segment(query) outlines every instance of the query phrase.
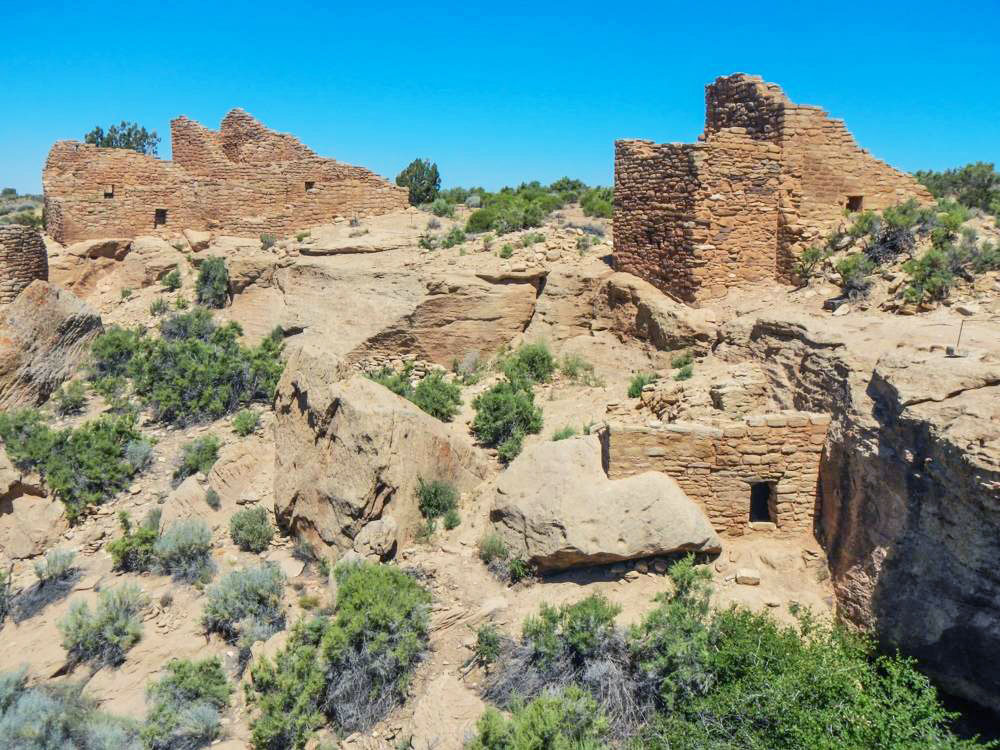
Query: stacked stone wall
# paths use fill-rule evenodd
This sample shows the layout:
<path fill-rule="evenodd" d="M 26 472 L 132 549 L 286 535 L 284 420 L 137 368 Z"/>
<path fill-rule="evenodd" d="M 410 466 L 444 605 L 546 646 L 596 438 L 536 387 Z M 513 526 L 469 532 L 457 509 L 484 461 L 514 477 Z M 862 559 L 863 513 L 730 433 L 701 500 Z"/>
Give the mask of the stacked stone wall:
<path fill-rule="evenodd" d="M 18 225 L 0 225 L 0 304 L 8 304 L 14 301 L 20 292 L 35 280 L 48 280 L 47 250 L 44 241 L 39 232 L 30 227 Z"/>
<path fill-rule="evenodd" d="M 820 108 L 794 105 L 777 86 L 754 76 L 739 74 L 720 78 L 706 87 L 706 125 L 698 144 L 656 144 L 646 141 L 619 141 L 616 145 L 615 176 L 615 266 L 644 278 L 676 298 L 691 302 L 720 297 L 733 287 L 741 287 L 765 279 L 793 282 L 792 264 L 805 245 L 817 241 L 843 219 L 844 210 L 859 200 L 862 208 L 880 210 L 911 198 L 930 203 L 932 197 L 914 178 L 879 161 L 859 147 L 842 122 L 828 117 Z"/>
<path fill-rule="evenodd" d="M 407 208 L 407 192 L 366 169 L 319 157 L 291 136 L 272 132 L 243 111 L 235 110 L 225 117 L 219 132 L 213 132 L 182 116 L 171 123 L 174 161 L 165 161 L 124 149 L 106 149 L 70 141 L 57 142 L 50 152 L 43 175 L 49 233 L 61 243 L 105 237 L 151 234 L 172 238 L 184 229 L 211 230 L 252 237 L 267 233 L 283 236 L 305 227 L 326 223 L 339 216 L 372 216 Z"/>
<path fill-rule="evenodd" d="M 608 476 L 614 480 L 652 470 L 660 471 L 673 477 L 690 497 L 701 505 L 718 533 L 740 535 L 750 530 L 750 499 L 752 484 L 765 483 L 771 486 L 771 517 L 779 533 L 795 534 L 812 531 L 818 496 L 820 459 L 830 419 L 827 415 L 798 412 L 784 412 L 749 417 L 744 420 L 718 424 L 673 423 L 655 427 L 610 424 L 604 435 Z"/>

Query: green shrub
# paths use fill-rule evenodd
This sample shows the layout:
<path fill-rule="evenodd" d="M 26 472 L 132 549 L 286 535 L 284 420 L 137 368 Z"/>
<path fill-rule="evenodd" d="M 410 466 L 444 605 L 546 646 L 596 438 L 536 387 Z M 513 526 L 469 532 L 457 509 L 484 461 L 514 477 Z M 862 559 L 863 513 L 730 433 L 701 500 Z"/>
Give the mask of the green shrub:
<path fill-rule="evenodd" d="M 195 518 L 177 520 L 161 534 L 154 544 L 155 567 L 159 572 L 170 575 L 177 580 L 193 583 L 207 581 L 215 568 L 211 558 L 212 540 L 212 532 L 203 520 Z"/>
<path fill-rule="evenodd" d="M 209 488 L 205 494 L 205 502 L 212 510 L 219 510 L 221 507 L 221 500 L 219 494 L 213 488 Z"/>
<path fill-rule="evenodd" d="M 447 530 L 452 530 L 460 525 L 461 521 L 461 517 L 457 509 L 458 508 L 451 508 L 444 513 L 443 520 L 444 525 Z"/>
<path fill-rule="evenodd" d="M 428 250 L 435 250 L 438 246 L 438 236 L 428 233 L 423 233 L 418 239 L 418 246 L 423 249 Z"/>
<path fill-rule="evenodd" d="M 977 162 L 955 169 L 944 170 L 940 172 L 930 171 L 917 171 L 913 175 L 927 187 L 936 198 L 954 197 L 962 206 L 976 208 L 996 215 L 1000 206 L 1000 173 L 996 172 L 992 163 Z"/>
<path fill-rule="evenodd" d="M 525 380 L 529 382 L 548 382 L 556 368 L 555 360 L 548 346 L 543 341 L 522 345 L 502 363 L 502 369 L 510 381 Z"/>
<path fill-rule="evenodd" d="M 197 310 L 188 314 L 174 316 L 161 322 L 160 338 L 147 337 L 140 332 L 113 327 L 96 339 L 93 347 L 95 384 L 108 377 L 130 377 L 135 394 L 153 411 L 155 418 L 169 423 L 184 424 L 203 419 L 216 419 L 256 400 L 270 400 L 283 368 L 280 358 L 282 333 L 277 329 L 256 347 L 244 347 L 237 342 L 242 332 L 238 325 L 231 322 L 217 328 L 206 311 Z"/>
<path fill-rule="evenodd" d="M 401 373 L 396 373 L 390 368 L 386 367 L 374 374 L 369 376 L 371 379 L 387 388 L 395 394 L 407 399 L 411 399 L 413 395 L 413 387 L 410 381 L 410 375 L 411 367 L 408 365 L 406 369 Z"/>
<path fill-rule="evenodd" d="M 53 394 L 54 408 L 55 412 L 61 416 L 65 416 L 82 413 L 87 403 L 87 396 L 85 384 L 80 381 L 72 381 L 63 385 Z"/>
<path fill-rule="evenodd" d="M 157 297 L 151 302 L 149 310 L 150 315 L 158 317 L 167 313 L 169 309 L 169 305 L 166 299 L 162 297 Z"/>
<path fill-rule="evenodd" d="M 486 623 L 477 629 L 473 660 L 482 666 L 487 667 L 495 663 L 500 657 L 503 645 L 503 637 L 497 627 L 491 623 Z"/>
<path fill-rule="evenodd" d="M 397 185 L 408 189 L 409 199 L 410 204 L 416 206 L 434 201 L 440 189 L 440 177 L 437 166 L 429 160 L 418 159 L 413 160 L 405 169 L 398 174 L 395 181 Z"/>
<path fill-rule="evenodd" d="M 10 574 L 6 571 L 0 570 L 0 628 L 2 628 L 4 622 L 10 612 L 13 598 L 12 583 Z"/>
<path fill-rule="evenodd" d="M 835 264 L 834 269 L 841 279 L 840 285 L 843 292 L 852 296 L 866 294 L 871 285 L 870 275 L 874 269 L 874 263 L 865 255 L 861 253 L 855 253 L 847 256 Z"/>
<path fill-rule="evenodd" d="M 270 544 L 274 535 L 274 529 L 270 521 L 267 509 L 262 506 L 255 506 L 237 511 L 230 519 L 229 529 L 232 541 L 242 550 L 257 553 L 263 552 Z"/>
<path fill-rule="evenodd" d="M 277 241 L 276 235 L 265 233 L 260 235 L 261 249 L 266 250 L 273 248 Z"/>
<path fill-rule="evenodd" d="M 144 154 L 156 156 L 160 139 L 155 130 L 149 131 L 135 122 L 122 120 L 119 125 L 112 124 L 106 131 L 98 125 L 84 136 L 84 142 L 103 148 L 122 148 L 136 151 Z"/>
<path fill-rule="evenodd" d="M 514 252 L 513 246 L 509 243 L 505 243 L 501 248 L 499 252 L 499 257 L 503 259 L 507 259 L 511 258 Z"/>
<path fill-rule="evenodd" d="M 440 480 L 426 482 L 422 479 L 418 479 L 418 486 L 417 493 L 419 510 L 426 519 L 436 519 L 457 508 L 458 498 L 458 491 L 452 483 Z"/>
<path fill-rule="evenodd" d="M 951 286 L 954 282 L 954 275 L 951 270 L 947 251 L 935 248 L 931 248 L 919 258 L 910 260 L 903 264 L 903 269 L 910 277 L 909 283 L 904 290 L 904 297 L 907 301 L 915 303 L 944 299 L 948 294 Z"/>
<path fill-rule="evenodd" d="M 148 686 L 146 698 L 149 707 L 145 724 L 142 730 L 142 738 L 150 750 L 176 750 L 206 747 L 222 735 L 220 713 L 228 707 L 233 687 L 229 684 L 218 657 L 197 661 L 173 659 L 167 665 L 165 675 Z"/>
<path fill-rule="evenodd" d="M 141 638 L 142 628 L 139 616 L 145 605 L 145 598 L 141 590 L 133 584 L 126 583 L 116 588 L 106 589 L 100 592 L 96 608 L 92 613 L 88 604 L 78 601 L 73 604 L 65 618 L 59 621 L 58 626 L 62 634 L 62 644 L 71 663 L 92 662 L 96 665 L 108 664 L 115 667 L 123 662 L 126 654 Z"/>
<path fill-rule="evenodd" d="M 312 595 L 305 595 L 305 594 L 299 597 L 299 607 L 306 611 L 311 611 L 319 607 L 320 603 L 319 597 Z"/>
<path fill-rule="evenodd" d="M 694 359 L 690 351 L 684 351 L 684 352 L 671 358 L 671 368 L 678 369 L 693 364 Z"/>
<path fill-rule="evenodd" d="M 68 520 L 73 524 L 88 506 L 101 503 L 129 485 L 137 470 L 124 457 L 129 443 L 142 439 L 135 427 L 135 415 L 105 416 L 74 429 L 52 430 L 42 422 L 40 415 L 35 410 L 22 410 L 0 414 L 0 437 L 12 462 L 20 468 L 38 470 L 53 493 L 64 503 Z"/>
<path fill-rule="evenodd" d="M 599 387 L 604 385 L 603 380 L 596 374 L 594 366 L 590 362 L 580 355 L 574 354 L 567 354 L 563 358 L 559 366 L 560 372 L 565 376 L 577 383 L 592 387 Z"/>
<path fill-rule="evenodd" d="M 576 436 L 577 432 L 574 427 L 567 425 L 553 433 L 552 438 L 553 441 L 558 441 L 570 438 Z"/>
<path fill-rule="evenodd" d="M 287 647 L 272 661 L 263 658 L 252 666 L 253 687 L 259 714 L 252 723 L 253 746 L 258 750 L 277 748 L 303 748 L 312 730 L 329 720 L 339 732 L 365 731 L 401 703 L 406 694 L 412 672 L 427 647 L 430 597 L 412 578 L 393 566 L 364 563 L 338 566 L 335 571 L 338 585 L 335 613 L 331 619 L 318 618 L 300 623 L 293 631 Z"/>
<path fill-rule="evenodd" d="M 132 297 L 133 293 L 133 288 L 125 287 L 120 290 L 120 299 L 123 301 L 127 301 Z"/>
<path fill-rule="evenodd" d="M 508 462 L 521 452 L 524 435 L 540 433 L 543 422 L 541 410 L 534 405 L 534 397 L 531 391 L 508 380 L 503 380 L 476 398 L 472 403 L 476 412 L 472 426 L 474 433 L 483 444 L 497 448 L 501 460 Z"/>
<path fill-rule="evenodd" d="M 640 396 L 645 386 L 656 382 L 658 378 L 654 373 L 637 373 L 630 381 L 627 394 L 629 398 L 636 398 Z"/>
<path fill-rule="evenodd" d="M 229 300 L 229 274 L 223 258 L 217 257 L 210 257 L 204 259 L 199 267 L 199 271 L 196 283 L 196 300 L 199 304 L 214 308 L 223 308 Z"/>
<path fill-rule="evenodd" d="M 430 373 L 420 380 L 416 386 L 410 399 L 422 410 L 441 421 L 451 421 L 457 413 L 462 402 L 460 385 L 446 381 L 441 372 L 435 371 Z"/>
<path fill-rule="evenodd" d="M 173 474 L 173 479 L 176 486 L 187 477 L 197 473 L 208 474 L 218 457 L 220 442 L 215 435 L 206 435 L 190 441 L 183 445 L 179 463 Z"/>
<path fill-rule="evenodd" d="M 164 289 L 168 291 L 176 291 L 180 289 L 182 285 L 182 281 L 179 269 L 175 268 L 164 276 L 161 282 Z"/>
<path fill-rule="evenodd" d="M 243 409 L 234 416 L 232 424 L 234 432 L 241 437 L 245 437 L 256 431 L 260 422 L 260 417 L 258 413 L 249 409 Z"/>
<path fill-rule="evenodd" d="M 438 197 L 433 200 L 430 205 L 430 210 L 435 216 L 442 217 L 454 217 L 454 206 L 442 197 Z"/>
<path fill-rule="evenodd" d="M 493 708 L 488 708 L 477 722 L 476 733 L 466 744 L 467 750 L 598 750 L 611 745 L 606 722 L 593 699 L 578 688 L 570 687 L 563 691 L 538 697 L 527 703 L 516 704 L 508 718 Z"/>
<path fill-rule="evenodd" d="M 119 511 L 119 521 L 122 531 L 121 537 L 108 543 L 107 549 L 113 560 L 113 569 L 125 572 L 144 572 L 152 569 L 155 562 L 154 548 L 160 534 L 160 510 L 157 508 L 149 512 L 140 525 L 133 527 L 128 512 Z"/>
<path fill-rule="evenodd" d="M 311 235 L 309 231 L 303 231 L 305 232 L 300 232 L 296 234 L 296 239 L 298 242 L 302 242 Z"/>
<path fill-rule="evenodd" d="M 529 232 L 522 236 L 521 240 L 523 247 L 527 248 L 537 243 L 544 242 L 545 238 L 544 234 L 537 232 Z"/>
<path fill-rule="evenodd" d="M 693 363 L 688 363 L 678 369 L 674 376 L 674 381 L 683 381 L 691 378 L 693 374 Z"/>
<path fill-rule="evenodd" d="M 74 570 L 75 551 L 54 549 L 47 551 L 42 560 L 36 560 L 33 565 L 39 584 L 45 585 L 57 582 L 71 576 Z"/>
<path fill-rule="evenodd" d="M 445 236 L 442 241 L 442 248 L 451 248 L 466 241 L 466 236 L 464 231 L 458 227 L 453 227 Z"/>
<path fill-rule="evenodd" d="M 509 549 L 501 536 L 494 532 L 489 532 L 482 537 L 479 542 L 478 549 L 479 557 L 487 566 L 496 561 L 506 561 L 509 557 L 510 553 Z"/>
<path fill-rule="evenodd" d="M 96 701 L 83 695 L 83 685 L 61 684 L 42 684 L 28 688 L 26 670 L 14 672 L 0 673 L 0 747 L 16 750 L 142 750 L 143 746 L 139 738 L 139 728 L 136 722 L 106 714 L 98 710 Z"/>
<path fill-rule="evenodd" d="M 208 589 L 206 602 L 201 620 L 206 632 L 217 632 L 230 642 L 239 644 L 241 648 L 249 649 L 254 641 L 266 639 L 284 627 L 284 618 L 282 602 L 286 578 L 277 566 L 268 564 L 257 567 L 233 570 Z"/>
<path fill-rule="evenodd" d="M 187 299 L 182 296 L 178 296 L 175 301 L 175 309 L 180 310 L 184 310 L 189 307 L 189 303 Z"/>
<path fill-rule="evenodd" d="M 580 202 L 584 215 L 589 216 L 603 218 L 612 218 L 613 212 L 613 188 L 593 188 L 586 191 L 581 198 Z"/>

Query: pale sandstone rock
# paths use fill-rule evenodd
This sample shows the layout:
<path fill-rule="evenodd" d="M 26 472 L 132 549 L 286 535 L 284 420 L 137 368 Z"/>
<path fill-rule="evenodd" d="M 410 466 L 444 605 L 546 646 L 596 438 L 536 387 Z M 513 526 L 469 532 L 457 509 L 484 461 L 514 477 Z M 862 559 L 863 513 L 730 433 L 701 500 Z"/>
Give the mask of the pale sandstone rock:
<path fill-rule="evenodd" d="M 184 256 L 163 239 L 150 236 L 138 237 L 132 241 L 130 251 L 122 262 L 122 285 L 139 288 L 150 286 L 164 277 L 184 260 Z"/>
<path fill-rule="evenodd" d="M 499 478 L 491 517 L 513 550 L 543 571 L 653 556 L 681 551 L 720 552 L 722 544 L 701 509 L 686 496 L 673 479 L 655 471 L 620 480 L 610 481 L 601 468 L 601 447 L 597 436 L 542 443 L 520 455 Z"/>
<path fill-rule="evenodd" d="M 11 462 L 5 450 L 0 445 L 0 559 L 22 559 L 44 553 L 67 528 L 62 502 L 48 496 L 37 477 L 23 475 Z"/>
<path fill-rule="evenodd" d="M 389 516 L 384 516 L 378 520 L 368 523 L 358 534 L 354 541 L 354 549 L 363 556 L 383 560 L 392 556 L 396 550 L 398 528 L 394 519 Z"/>
<path fill-rule="evenodd" d="M 412 535 L 420 521 L 416 495 L 417 479 L 432 477 L 453 482 L 460 491 L 472 489 L 487 473 L 485 462 L 475 451 L 468 436 L 430 416 L 373 381 L 357 376 L 339 380 L 347 369 L 316 356 L 315 352 L 300 350 L 293 353 L 277 389 L 275 435 L 276 452 L 274 493 L 276 517 L 283 527 L 315 544 L 331 546 L 342 552 L 351 548 L 364 527 L 391 511 L 402 539 Z"/>
<path fill-rule="evenodd" d="M 211 232 L 186 229 L 182 233 L 190 246 L 192 251 L 197 253 L 207 249 L 212 238 Z"/>
<path fill-rule="evenodd" d="M 105 258 L 120 261 L 124 259 L 131 249 L 131 240 L 123 238 L 100 239 L 86 240 L 69 245 L 65 249 L 66 254 L 74 257 L 90 259 Z"/>
<path fill-rule="evenodd" d="M 737 584 L 751 586 L 756 586 L 760 584 L 760 574 L 756 569 L 748 568 L 742 568 L 737 570 L 735 579 Z"/>
<path fill-rule="evenodd" d="M 72 373 L 88 354 L 91 342 L 101 329 L 101 319 L 95 311 L 69 292 L 38 279 L 25 288 L 13 303 L 0 309 L 0 409 L 35 405 L 44 401 Z"/>

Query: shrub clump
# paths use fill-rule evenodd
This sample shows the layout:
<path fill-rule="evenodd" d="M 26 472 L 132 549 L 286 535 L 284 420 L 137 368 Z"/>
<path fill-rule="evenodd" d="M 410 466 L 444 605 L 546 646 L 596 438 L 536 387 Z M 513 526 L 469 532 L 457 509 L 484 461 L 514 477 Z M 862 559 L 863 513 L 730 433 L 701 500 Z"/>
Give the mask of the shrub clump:
<path fill-rule="evenodd" d="M 27 672 L 23 669 L 15 672 L 0 673 L 0 747 L 21 750 L 143 750 L 138 725 L 134 722 L 107 714 L 98 710 L 97 703 L 84 695 L 81 685 L 41 685 L 29 688 L 27 684 Z"/>
<path fill-rule="evenodd" d="M 229 274 L 223 258 L 217 257 L 204 258 L 201 264 L 196 282 L 196 300 L 198 304 L 214 308 L 223 308 L 229 300 Z"/>
<path fill-rule="evenodd" d="M 188 442 L 183 447 L 179 463 L 173 474 L 174 485 L 180 484 L 187 477 L 197 473 L 208 474 L 218 457 L 218 452 L 220 445 L 219 439 L 213 435 L 206 435 Z"/>
<path fill-rule="evenodd" d="M 208 589 L 207 598 L 201 621 L 206 632 L 216 632 L 248 653 L 251 645 L 258 640 L 265 640 L 284 627 L 284 616 L 281 605 L 286 579 L 280 568 L 273 565 L 262 565 L 257 567 L 233 570 Z"/>
<path fill-rule="evenodd" d="M 62 643 L 72 664 L 87 662 L 116 666 L 124 662 L 125 654 L 141 639 L 142 627 L 139 615 L 146 604 L 145 596 L 135 584 L 125 583 L 118 587 L 101 591 L 96 608 L 93 613 L 87 603 L 77 601 L 72 605 L 68 614 L 57 624 L 63 636 Z"/>
<path fill-rule="evenodd" d="M 283 367 L 280 360 L 282 333 L 278 328 L 255 347 L 244 347 L 237 341 L 243 330 L 234 321 L 218 327 L 204 309 L 176 315 L 161 322 L 161 335 L 157 338 L 148 337 L 142 332 L 113 327 L 95 339 L 93 347 L 95 381 L 130 378 L 135 393 L 159 420 L 174 424 L 186 424 L 203 419 L 216 419 L 254 401 L 271 399 Z"/>
<path fill-rule="evenodd" d="M 543 342 L 534 343 L 521 345 L 516 352 L 501 363 L 501 367 L 505 375 L 511 380 L 523 379 L 529 382 L 542 383 L 549 381 L 556 368 L 556 362 L 548 346 Z"/>
<path fill-rule="evenodd" d="M 160 534 L 160 521 L 161 513 L 158 508 L 150 511 L 139 526 L 134 526 L 128 513 L 124 511 L 119 512 L 119 521 L 122 531 L 121 537 L 108 543 L 107 549 L 113 560 L 113 569 L 125 572 L 145 572 L 153 569 L 156 558 L 155 546 Z"/>
<path fill-rule="evenodd" d="M 395 372 L 388 367 L 369 377 L 398 395 L 411 401 L 422 410 L 442 421 L 451 421 L 457 413 L 461 403 L 461 387 L 456 383 L 447 381 L 441 372 L 435 371 L 427 374 L 414 387 L 411 383 L 409 375 L 411 368 L 409 367 L 401 373 Z"/>
<path fill-rule="evenodd" d="M 206 747 L 221 736 L 220 713 L 228 707 L 233 688 L 224 674 L 220 660 L 215 657 L 199 661 L 173 659 L 168 663 L 165 675 L 147 687 L 148 712 L 141 738 L 150 750 L 176 750 Z"/>
<path fill-rule="evenodd" d="M 599 709 L 597 702 L 588 694 L 576 687 L 540 696 L 529 702 L 514 704 L 509 719 L 494 708 L 488 708 L 477 722 L 475 735 L 466 744 L 467 750 L 592 750 L 610 746 L 608 724 Z"/>
<path fill-rule="evenodd" d="M 522 378 L 502 380 L 472 401 L 476 413 L 473 421 L 472 428 L 478 439 L 487 446 L 496 447 L 501 461 L 510 462 L 520 453 L 526 434 L 536 434 L 541 431 L 543 420 L 541 409 L 535 406 L 533 392 Z"/>
<path fill-rule="evenodd" d="M 453 523 L 457 514 L 458 492 L 454 485 L 449 482 L 438 480 L 426 482 L 421 478 L 418 482 L 417 497 L 420 513 L 428 520 L 428 529 L 432 532 L 438 518 L 444 518 L 446 528 L 451 529 L 459 524 Z"/>
<path fill-rule="evenodd" d="M 408 189 L 408 195 L 410 204 L 415 206 L 433 202 L 437 196 L 440 189 L 440 177 L 437 165 L 431 161 L 418 158 L 414 160 L 398 174 L 395 181 L 397 185 Z"/>
<path fill-rule="evenodd" d="M 229 529 L 232 540 L 242 550 L 257 553 L 263 552 L 269 546 L 274 534 L 274 529 L 269 519 L 267 510 L 262 505 L 239 510 L 230 519 Z"/>
<path fill-rule="evenodd" d="M 193 583 L 207 581 L 215 568 L 211 558 L 212 534 L 207 524 L 200 519 L 190 518 L 177 521 L 163 532 L 154 544 L 155 567 L 159 572 L 170 575 L 177 580 Z"/>
<path fill-rule="evenodd" d="M 136 426 L 136 416 L 131 414 L 104 416 L 75 428 L 54 430 L 45 425 L 37 411 L 28 409 L 0 414 L 0 436 L 13 463 L 23 470 L 38 470 L 55 496 L 63 502 L 68 520 L 73 524 L 88 506 L 101 503 L 128 486 L 141 468 L 132 465 L 126 458 L 126 448 L 132 442 L 142 440 Z"/>
<path fill-rule="evenodd" d="M 260 417 L 258 413 L 250 409 L 243 409 L 234 416 L 232 424 L 234 432 L 241 437 L 245 437 L 256 431 L 260 423 Z"/>
<path fill-rule="evenodd" d="M 87 403 L 86 386 L 80 381 L 72 381 L 62 386 L 53 394 L 54 410 L 60 417 L 82 413 Z"/>
<path fill-rule="evenodd" d="M 654 383 L 659 378 L 653 373 L 637 373 L 630 381 L 627 393 L 629 398 L 638 398 L 641 394 L 645 386 Z"/>
<path fill-rule="evenodd" d="M 413 670 L 428 646 L 430 595 L 411 577 L 394 566 L 363 563 L 337 566 L 334 573 L 338 584 L 336 606 L 333 618 L 317 618 L 299 623 L 292 633 L 287 647 L 272 660 L 262 659 L 252 666 L 253 687 L 259 712 L 252 724 L 253 745 L 256 750 L 303 747 L 312 731 L 329 720 L 340 732 L 366 731 L 404 699 Z"/>

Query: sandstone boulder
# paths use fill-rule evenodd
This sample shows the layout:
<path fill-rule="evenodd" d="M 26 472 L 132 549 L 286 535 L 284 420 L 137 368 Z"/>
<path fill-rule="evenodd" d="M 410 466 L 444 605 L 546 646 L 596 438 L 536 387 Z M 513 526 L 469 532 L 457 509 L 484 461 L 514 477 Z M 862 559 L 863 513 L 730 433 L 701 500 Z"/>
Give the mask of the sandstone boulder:
<path fill-rule="evenodd" d="M 618 272 L 610 276 L 604 286 L 604 294 L 598 298 L 598 313 L 610 318 L 612 328 L 622 334 L 647 341 L 659 350 L 674 350 L 688 348 L 706 350 L 716 341 L 717 328 L 712 311 L 693 308 L 672 299 L 651 284 L 628 273 Z"/>
<path fill-rule="evenodd" d="M 21 559 L 42 554 L 67 528 L 62 503 L 48 496 L 37 476 L 26 476 L 12 464 L 4 449 L 0 446 L 0 560 Z"/>
<path fill-rule="evenodd" d="M 392 513 L 401 540 L 413 535 L 420 521 L 415 493 L 419 478 L 450 480 L 462 491 L 475 487 L 487 473 L 485 462 L 476 453 L 469 437 L 455 426 L 444 424 L 378 384 L 357 375 L 341 380 L 347 369 L 318 355 L 314 349 L 301 349 L 292 353 L 276 394 L 274 507 L 279 524 L 315 545 L 327 545 L 342 552 L 352 548 L 365 526 Z"/>
<path fill-rule="evenodd" d="M 207 249 L 212 238 L 211 232 L 186 229 L 182 233 L 190 246 L 192 251 L 197 253 Z"/>
<path fill-rule="evenodd" d="M 671 477 L 654 471 L 619 480 L 609 480 L 602 469 L 600 443 L 596 435 L 572 439 L 542 443 L 520 455 L 499 478 L 491 519 L 511 548 L 543 572 L 686 551 L 716 553 L 722 549 L 720 540 L 702 510 L 690 500 Z"/>
<path fill-rule="evenodd" d="M 0 310 L 0 409 L 41 404 L 69 376 L 88 353 L 91 341 L 101 331 L 101 319 L 95 311 L 69 292 L 44 281 L 36 280 L 23 290 L 14 302 Z"/>
<path fill-rule="evenodd" d="M 159 237 L 145 236 L 136 238 L 132 241 L 130 251 L 123 260 L 123 285 L 140 288 L 154 284 L 165 276 L 184 260 L 184 256 L 167 242 Z"/>

